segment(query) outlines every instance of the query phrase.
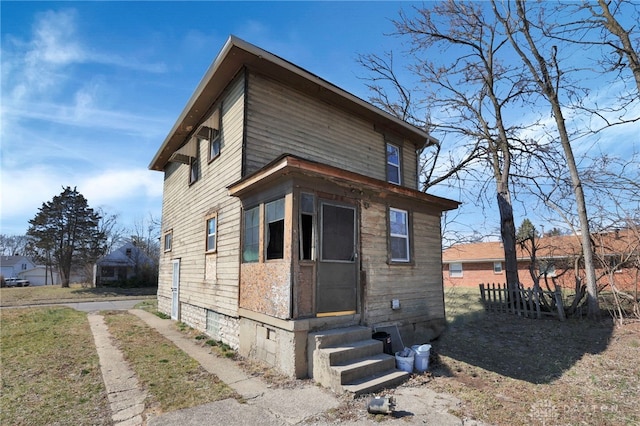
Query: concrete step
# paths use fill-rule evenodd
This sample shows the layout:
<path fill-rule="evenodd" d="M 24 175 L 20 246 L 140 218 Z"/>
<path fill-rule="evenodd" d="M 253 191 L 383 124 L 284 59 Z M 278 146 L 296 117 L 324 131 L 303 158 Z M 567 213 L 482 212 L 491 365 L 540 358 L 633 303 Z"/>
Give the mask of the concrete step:
<path fill-rule="evenodd" d="M 364 377 L 369 377 L 395 368 L 395 358 L 389 355 L 383 353 L 373 354 L 363 358 L 355 359 L 343 364 L 331 366 L 332 372 L 335 376 L 336 383 L 342 384 L 354 382 Z"/>
<path fill-rule="evenodd" d="M 343 392 L 344 391 L 352 393 L 356 396 L 373 393 L 383 389 L 385 389 L 397 386 L 405 381 L 409 378 L 410 374 L 404 371 L 395 369 L 393 370 L 389 370 L 353 381 L 342 385 Z"/>
<path fill-rule="evenodd" d="M 362 358 L 373 355 L 380 354 L 383 348 L 382 342 L 371 339 L 366 340 L 362 340 L 345 343 L 339 346 L 326 347 L 319 349 L 319 354 L 321 359 L 326 359 L 331 366 L 341 364 L 345 364 L 352 360 Z"/>
<path fill-rule="evenodd" d="M 357 326 L 353 326 L 351 327 L 340 328 L 316 332 L 309 335 L 315 340 L 314 348 L 321 348 L 339 346 L 345 343 L 362 340 L 371 339 L 372 333 L 371 329 L 367 327 Z"/>

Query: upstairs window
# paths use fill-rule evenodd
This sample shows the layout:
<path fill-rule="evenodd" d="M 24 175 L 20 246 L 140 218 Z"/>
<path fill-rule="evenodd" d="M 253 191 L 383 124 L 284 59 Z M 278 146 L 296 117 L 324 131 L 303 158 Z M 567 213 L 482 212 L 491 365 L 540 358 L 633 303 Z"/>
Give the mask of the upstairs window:
<path fill-rule="evenodd" d="M 200 174 L 199 169 L 199 161 L 198 157 L 190 157 L 189 164 L 189 183 L 190 185 L 194 183 L 198 180 Z"/>
<path fill-rule="evenodd" d="M 400 151 L 398 147 L 391 144 L 387 144 L 386 147 L 387 171 L 387 181 L 394 184 L 400 185 L 401 183 Z"/>
<path fill-rule="evenodd" d="M 243 262 L 257 262 L 259 258 L 259 239 L 260 231 L 259 233 L 260 221 L 260 210 L 258 206 L 245 211 L 244 216 L 244 226 L 243 230 L 244 234 L 243 247 Z"/>
<path fill-rule="evenodd" d="M 410 258 L 408 212 L 400 209 L 390 208 L 389 213 L 389 222 L 391 257 L 391 262 L 409 262 Z"/>
<path fill-rule="evenodd" d="M 172 247 L 172 231 L 168 231 L 168 232 L 164 234 L 164 251 L 166 252 L 171 251 Z"/>
<path fill-rule="evenodd" d="M 210 162 L 217 158 L 220 154 L 221 148 L 221 144 L 222 122 L 221 106 L 219 106 L 214 113 L 211 119 L 211 122 L 213 126 L 210 131 L 209 140 L 209 148 L 208 161 Z"/>
<path fill-rule="evenodd" d="M 217 216 L 213 216 L 206 220 L 206 231 L 207 235 L 206 240 L 206 252 L 212 252 L 216 250 L 216 245 L 217 223 Z"/>
<path fill-rule="evenodd" d="M 456 262 L 458 263 L 450 263 L 449 266 L 449 276 L 452 277 L 463 277 L 463 272 L 462 263 Z"/>
<path fill-rule="evenodd" d="M 266 220 L 266 255 L 266 259 L 282 259 L 284 254 L 284 198 L 265 204 Z"/>

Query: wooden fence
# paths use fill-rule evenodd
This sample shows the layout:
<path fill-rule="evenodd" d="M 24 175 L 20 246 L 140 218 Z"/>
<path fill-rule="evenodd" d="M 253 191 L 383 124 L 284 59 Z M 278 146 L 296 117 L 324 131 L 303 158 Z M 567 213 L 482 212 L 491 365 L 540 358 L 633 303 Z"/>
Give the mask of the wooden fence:
<path fill-rule="evenodd" d="M 560 289 L 553 291 L 534 290 L 530 288 L 525 289 L 521 286 L 517 289 L 509 290 L 505 284 L 497 284 L 479 284 L 481 298 L 486 311 L 491 312 L 516 314 L 528 318 L 533 318 L 538 319 L 549 316 L 556 317 L 562 321 L 565 321 L 564 309 L 562 299 L 562 295 Z"/>

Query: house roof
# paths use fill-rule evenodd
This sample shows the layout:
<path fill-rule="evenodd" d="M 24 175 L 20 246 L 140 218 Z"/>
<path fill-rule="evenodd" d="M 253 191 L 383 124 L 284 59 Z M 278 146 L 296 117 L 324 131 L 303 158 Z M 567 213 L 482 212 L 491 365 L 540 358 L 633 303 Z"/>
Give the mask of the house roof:
<path fill-rule="evenodd" d="M 5 267 L 12 267 L 17 264 L 27 262 L 33 264 L 33 262 L 26 257 L 24 256 L 19 255 L 17 256 L 0 256 L 0 266 Z"/>
<path fill-rule="evenodd" d="M 425 193 L 414 189 L 396 185 L 336 167 L 300 158 L 289 154 L 285 154 L 262 168 L 228 187 L 231 196 L 241 196 L 245 193 L 257 187 L 271 183 L 284 176 L 294 174 L 327 179 L 339 185 L 345 186 L 358 191 L 368 190 L 383 194 L 423 201 L 438 207 L 440 211 L 452 210 L 458 208 L 459 202 Z"/>
<path fill-rule="evenodd" d="M 443 250 L 443 263 L 475 263 L 499 261 L 504 261 L 504 250 L 501 242 L 478 242 L 480 243 L 459 244 Z M 591 238 L 594 243 L 596 255 L 611 255 L 640 251 L 639 245 L 640 241 L 639 236 L 628 230 L 619 230 L 611 232 L 594 233 Z M 581 246 L 580 237 L 576 235 L 568 235 L 566 236 L 546 236 L 536 240 L 536 258 L 541 259 L 554 259 L 571 258 L 581 255 Z M 517 244 L 516 249 L 516 255 L 519 260 L 527 261 L 531 258 L 529 253 Z"/>
<path fill-rule="evenodd" d="M 426 145 L 438 142 L 426 132 L 382 110 L 292 63 L 234 36 L 230 36 L 220 52 L 210 66 L 169 133 L 155 155 L 149 166 L 151 170 L 163 170 L 172 154 L 190 139 L 227 85 L 244 66 L 283 82 L 289 86 L 376 123 L 412 142 L 419 150 Z"/>
<path fill-rule="evenodd" d="M 136 263 L 141 264 L 148 264 L 152 263 L 151 259 L 148 256 L 132 243 L 129 242 L 99 259 L 96 263 L 102 266 L 134 266 Z M 131 250 L 130 255 L 127 255 L 127 250 Z"/>

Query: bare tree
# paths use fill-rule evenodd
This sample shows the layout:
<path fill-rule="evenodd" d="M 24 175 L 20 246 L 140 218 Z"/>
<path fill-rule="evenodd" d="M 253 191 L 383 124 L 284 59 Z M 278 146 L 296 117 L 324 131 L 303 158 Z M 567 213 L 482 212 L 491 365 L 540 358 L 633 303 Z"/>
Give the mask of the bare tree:
<path fill-rule="evenodd" d="M 512 14 L 510 8 L 512 3 L 505 3 L 505 9 L 500 9 L 494 0 L 492 0 L 493 9 L 496 16 L 503 26 L 513 48 L 527 68 L 533 81 L 538 87 L 543 97 L 549 104 L 555 124 L 559 140 L 570 175 L 577 207 L 586 277 L 588 316 L 593 319 L 599 316 L 599 308 L 593 251 L 590 238 L 590 229 L 585 198 L 581 180 L 571 143 L 570 133 L 567 127 L 559 91 L 566 86 L 566 80 L 557 57 L 558 49 L 553 45 L 545 57 L 538 46 L 545 42 L 535 38 L 536 34 L 535 29 L 544 27 L 544 19 L 540 17 L 534 22 L 525 2 L 521 0 L 515 0 L 516 13 Z"/>
<path fill-rule="evenodd" d="M 26 255 L 26 247 L 28 241 L 26 235 L 10 235 L 0 234 L 0 255 L 10 256 L 17 255 Z"/>
<path fill-rule="evenodd" d="M 496 188 L 496 195 L 500 218 L 500 231 L 504 248 L 507 283 L 512 288 L 517 288 L 519 284 L 516 254 L 515 226 L 510 181 L 513 164 L 513 153 L 523 149 L 522 144 L 516 137 L 523 129 L 517 124 L 508 125 L 503 116 L 506 109 L 530 90 L 520 77 L 522 70 L 510 65 L 499 57 L 508 46 L 508 39 L 497 31 L 495 19 L 487 18 L 483 6 L 479 4 L 448 1 L 421 8 L 414 8 L 414 17 L 401 12 L 399 20 L 395 21 L 396 35 L 407 37 L 412 41 L 408 54 L 411 58 L 410 72 L 419 80 L 420 88 L 411 90 L 404 86 L 394 68 L 393 54 L 360 56 L 359 61 L 370 73 L 368 88 L 375 94 L 370 99 L 373 103 L 405 120 L 427 129 L 444 132 L 462 142 L 456 145 L 457 154 L 442 159 L 441 145 L 436 145 L 433 151 L 424 154 L 421 173 L 423 190 L 452 178 L 464 179 L 461 174 L 474 173 L 479 164 L 488 166 Z M 457 55 L 439 55 L 439 51 L 455 51 Z M 420 118 L 420 112 L 425 110 L 426 119 Z M 424 93 L 417 101 L 415 94 Z"/>

